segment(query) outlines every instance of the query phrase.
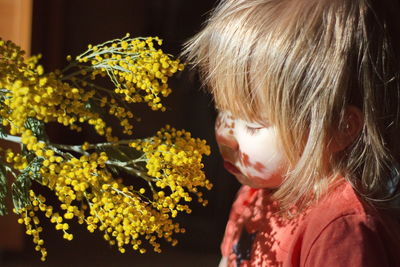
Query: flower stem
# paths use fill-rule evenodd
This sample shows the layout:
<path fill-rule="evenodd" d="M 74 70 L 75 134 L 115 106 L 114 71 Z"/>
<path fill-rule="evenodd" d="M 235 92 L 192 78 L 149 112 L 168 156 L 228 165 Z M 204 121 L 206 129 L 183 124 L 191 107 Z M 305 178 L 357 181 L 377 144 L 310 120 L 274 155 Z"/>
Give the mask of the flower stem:
<path fill-rule="evenodd" d="M 0 134 L 0 139 L 1 139 L 12 142 L 21 144 L 22 143 L 21 138 L 22 137 L 16 136 L 5 134 L 1 135 Z"/>

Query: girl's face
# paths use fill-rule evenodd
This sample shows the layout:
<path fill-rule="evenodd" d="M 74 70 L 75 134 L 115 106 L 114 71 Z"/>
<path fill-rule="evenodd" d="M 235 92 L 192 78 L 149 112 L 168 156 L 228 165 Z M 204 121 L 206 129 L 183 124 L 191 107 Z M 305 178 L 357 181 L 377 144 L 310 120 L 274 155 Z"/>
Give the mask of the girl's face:
<path fill-rule="evenodd" d="M 225 168 L 231 173 L 243 184 L 256 188 L 274 188 L 279 186 L 283 180 L 283 176 L 287 170 L 288 162 L 284 156 L 282 148 L 275 127 L 271 125 L 262 125 L 234 118 L 229 112 L 220 112 L 216 121 L 216 138 L 224 163 Z"/>

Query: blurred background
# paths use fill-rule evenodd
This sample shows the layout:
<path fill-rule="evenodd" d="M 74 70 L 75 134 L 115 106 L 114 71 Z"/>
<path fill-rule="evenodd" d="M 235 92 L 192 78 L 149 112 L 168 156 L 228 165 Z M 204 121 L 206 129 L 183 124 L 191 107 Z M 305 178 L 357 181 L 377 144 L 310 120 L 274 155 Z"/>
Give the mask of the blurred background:
<path fill-rule="evenodd" d="M 150 135 L 167 123 L 190 131 L 193 135 L 207 140 L 212 149 L 213 154 L 205 159 L 205 172 L 215 187 L 205 195 L 210 204 L 205 208 L 193 202 L 191 215 L 180 215 L 178 220 L 186 229 L 188 233 L 177 236 L 179 243 L 176 247 L 164 246 L 161 255 L 150 252 L 144 255 L 139 255 L 132 250 L 122 254 L 105 242 L 100 233 L 90 234 L 83 225 L 72 224 L 73 241 L 65 241 L 59 233 L 43 219 L 44 229 L 43 235 L 48 252 L 47 262 L 41 263 L 39 253 L 35 251 L 30 236 L 26 236 L 21 226 L 16 223 L 17 218 L 13 216 L 0 217 L 0 266 L 192 266 L 217 266 L 220 256 L 219 247 L 223 234 L 231 203 L 239 186 L 235 179 L 223 169 L 215 142 L 213 127 L 216 114 L 210 96 L 200 90 L 200 83 L 196 74 L 188 68 L 169 83 L 174 91 L 166 102 L 169 109 L 164 113 L 138 111 L 143 121 L 137 124 L 135 134 L 138 137 Z M 207 19 L 207 14 L 216 4 L 216 0 L 69 0 L 0 0 L 0 36 L 4 39 L 11 39 L 31 54 L 43 54 L 42 64 L 47 71 L 63 67 L 66 63 L 65 59 L 68 54 L 74 56 L 86 50 L 87 45 L 101 43 L 107 40 L 122 37 L 128 32 L 133 36 L 158 36 L 164 40 L 163 50 L 178 56 L 183 43 L 201 29 L 201 25 Z M 86 139 L 95 142 L 97 137 L 89 129 L 80 134 L 72 133 L 54 123 L 46 127 L 53 142 L 77 144 Z M 0 144 L 5 147 L 10 144 Z"/>

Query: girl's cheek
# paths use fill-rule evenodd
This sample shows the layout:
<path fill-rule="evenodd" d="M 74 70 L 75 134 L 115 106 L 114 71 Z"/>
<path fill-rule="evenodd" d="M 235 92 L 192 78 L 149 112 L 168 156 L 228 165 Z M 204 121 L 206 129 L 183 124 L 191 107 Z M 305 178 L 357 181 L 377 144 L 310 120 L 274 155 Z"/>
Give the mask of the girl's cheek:
<path fill-rule="evenodd" d="M 249 170 L 253 170 L 258 172 L 262 172 L 265 168 L 264 164 L 260 163 L 262 162 L 257 161 L 257 158 L 251 158 L 248 153 L 242 152 L 240 155 L 242 164 L 245 168 Z"/>
<path fill-rule="evenodd" d="M 266 172 L 266 165 L 262 161 L 258 161 L 259 159 L 251 157 L 250 155 L 244 152 L 242 152 L 240 156 L 241 158 L 241 163 L 243 167 L 243 170 L 249 178 L 253 176 L 260 177 Z"/>
<path fill-rule="evenodd" d="M 247 173 L 252 176 L 263 177 L 263 176 L 268 177 L 268 176 L 278 172 L 283 166 L 285 161 L 282 152 L 280 144 L 275 132 L 274 128 L 264 129 L 264 130 L 255 136 L 252 136 L 248 138 L 242 138 L 241 143 L 243 144 L 241 153 L 240 157 L 242 166 Z"/>

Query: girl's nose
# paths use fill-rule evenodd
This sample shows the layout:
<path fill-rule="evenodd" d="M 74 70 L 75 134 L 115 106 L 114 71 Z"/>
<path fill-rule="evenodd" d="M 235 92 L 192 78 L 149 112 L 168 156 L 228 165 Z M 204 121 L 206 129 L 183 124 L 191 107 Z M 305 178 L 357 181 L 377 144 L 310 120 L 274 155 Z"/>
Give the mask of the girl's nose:
<path fill-rule="evenodd" d="M 217 131 L 216 136 L 216 140 L 221 150 L 222 149 L 229 149 L 235 151 L 236 151 L 239 149 L 239 145 L 237 141 L 234 137 L 233 135 L 225 135 L 219 134 Z"/>

